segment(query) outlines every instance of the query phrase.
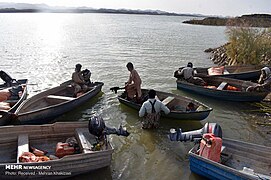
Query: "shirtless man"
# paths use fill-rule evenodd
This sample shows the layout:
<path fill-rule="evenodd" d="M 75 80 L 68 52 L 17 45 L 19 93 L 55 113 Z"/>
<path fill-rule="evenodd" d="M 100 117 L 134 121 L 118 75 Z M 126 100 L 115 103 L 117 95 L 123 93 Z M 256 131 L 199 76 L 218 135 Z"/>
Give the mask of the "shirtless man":
<path fill-rule="evenodd" d="M 73 85 L 75 89 L 74 93 L 74 97 L 77 97 L 77 93 L 81 91 L 85 91 L 87 89 L 87 85 L 86 87 L 85 82 L 83 78 L 81 69 L 82 65 L 80 64 L 76 64 L 75 71 L 72 75 L 72 81 L 73 81 L 72 85 Z"/>
<path fill-rule="evenodd" d="M 126 66 L 128 70 L 129 72 L 130 70 L 130 74 L 128 82 L 125 83 L 125 89 L 127 92 L 127 94 L 128 98 L 133 99 L 136 94 L 136 96 L 137 101 L 140 101 L 142 95 L 141 88 L 141 84 L 142 82 L 140 77 L 136 70 L 135 70 L 133 65 L 130 61 Z"/>

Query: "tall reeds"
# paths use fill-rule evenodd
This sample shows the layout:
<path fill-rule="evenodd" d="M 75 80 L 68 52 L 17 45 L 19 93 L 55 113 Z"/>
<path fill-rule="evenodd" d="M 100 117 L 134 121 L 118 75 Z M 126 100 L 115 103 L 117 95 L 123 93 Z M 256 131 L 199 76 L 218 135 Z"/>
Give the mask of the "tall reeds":
<path fill-rule="evenodd" d="M 238 26 L 234 26 L 228 25 L 226 31 L 227 37 L 228 35 L 229 44 L 226 45 L 226 50 L 227 54 L 230 58 L 229 65 L 249 64 L 253 65 L 262 64 L 270 64 L 271 58 L 271 28 L 267 29 L 268 28 L 255 28 L 248 25 L 244 25 Z"/>

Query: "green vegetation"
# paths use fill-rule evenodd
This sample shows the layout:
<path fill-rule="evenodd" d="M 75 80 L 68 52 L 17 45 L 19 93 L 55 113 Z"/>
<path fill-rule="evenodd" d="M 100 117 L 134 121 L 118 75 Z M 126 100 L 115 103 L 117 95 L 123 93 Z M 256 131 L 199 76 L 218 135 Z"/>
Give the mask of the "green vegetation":
<path fill-rule="evenodd" d="M 226 45 L 226 51 L 227 55 L 230 59 L 229 61 L 229 65 L 244 64 L 250 64 L 254 65 L 261 64 L 270 64 L 271 56 L 271 29 L 264 29 L 254 28 L 247 26 L 228 26 L 226 33 L 227 33 L 229 40 L 229 44 Z"/>

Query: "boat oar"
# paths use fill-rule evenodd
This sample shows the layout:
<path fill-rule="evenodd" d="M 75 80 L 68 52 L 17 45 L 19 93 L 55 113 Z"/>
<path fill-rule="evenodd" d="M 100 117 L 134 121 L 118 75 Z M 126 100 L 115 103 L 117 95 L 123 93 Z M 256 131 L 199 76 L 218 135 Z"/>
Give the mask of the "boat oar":
<path fill-rule="evenodd" d="M 120 87 L 122 88 L 118 87 L 113 87 L 109 89 L 113 92 L 115 92 L 115 94 L 116 94 L 118 90 L 125 89 L 125 87 Z"/>

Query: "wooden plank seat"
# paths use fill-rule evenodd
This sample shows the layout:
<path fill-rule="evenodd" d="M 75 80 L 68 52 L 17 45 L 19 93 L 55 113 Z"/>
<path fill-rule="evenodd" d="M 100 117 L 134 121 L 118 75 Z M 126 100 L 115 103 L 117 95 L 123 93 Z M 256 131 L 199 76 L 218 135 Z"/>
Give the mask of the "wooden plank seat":
<path fill-rule="evenodd" d="M 225 88 L 227 88 L 225 87 L 229 84 L 226 82 L 222 82 L 217 88 L 217 90 L 223 90 Z"/>
<path fill-rule="evenodd" d="M 28 134 L 19 134 L 18 137 L 18 144 L 17 159 L 17 163 L 19 163 L 19 157 L 25 152 L 29 152 L 29 139 Z"/>
<path fill-rule="evenodd" d="M 174 97 L 170 96 L 169 96 L 163 100 L 162 103 L 165 105 L 167 105 L 174 100 Z"/>
<path fill-rule="evenodd" d="M 76 128 L 75 131 L 75 135 L 78 141 L 78 143 L 83 153 L 90 153 L 95 151 L 92 151 L 93 145 L 94 144 L 96 143 L 96 140 L 94 135 L 90 134 L 88 128 Z"/>
<path fill-rule="evenodd" d="M 70 101 L 75 99 L 77 98 L 64 96 L 52 95 L 48 95 L 47 98 L 52 99 L 57 99 Z"/>

